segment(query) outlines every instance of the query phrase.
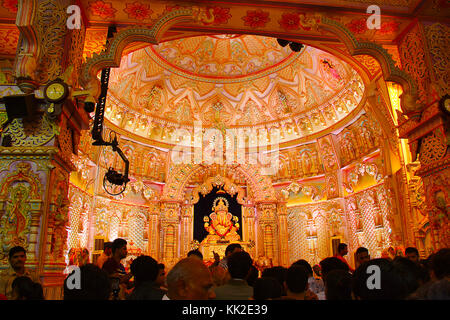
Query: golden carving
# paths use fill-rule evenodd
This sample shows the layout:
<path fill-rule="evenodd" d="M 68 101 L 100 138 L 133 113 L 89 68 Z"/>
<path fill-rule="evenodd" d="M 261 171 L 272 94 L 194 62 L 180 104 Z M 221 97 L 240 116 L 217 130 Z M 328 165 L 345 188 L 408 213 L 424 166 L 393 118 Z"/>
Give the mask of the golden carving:
<path fill-rule="evenodd" d="M 450 49 L 448 46 L 450 42 L 450 30 L 449 26 L 439 23 L 432 24 L 434 25 L 424 27 L 426 38 L 428 43 L 429 53 L 431 57 L 432 65 L 435 75 L 434 79 L 435 79 L 438 89 L 439 96 L 443 96 L 449 92 L 450 92 L 450 67 L 449 63 L 450 59 Z"/>

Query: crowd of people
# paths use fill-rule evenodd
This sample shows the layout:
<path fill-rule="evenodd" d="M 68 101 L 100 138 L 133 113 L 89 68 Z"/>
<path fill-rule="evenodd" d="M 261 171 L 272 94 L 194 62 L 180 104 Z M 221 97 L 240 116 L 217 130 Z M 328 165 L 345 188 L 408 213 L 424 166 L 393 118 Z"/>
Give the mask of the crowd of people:
<path fill-rule="evenodd" d="M 345 257 L 348 252 L 347 245 L 341 243 L 335 256 L 325 258 L 313 267 L 305 259 L 300 259 L 287 268 L 280 266 L 269 267 L 263 270 L 258 270 L 249 254 L 238 243 L 228 245 L 223 260 L 214 252 L 214 264 L 206 265 L 200 250 L 192 250 L 166 273 L 165 266 L 149 256 L 142 255 L 133 260 L 128 269 L 120 262 L 127 257 L 127 241 L 120 238 L 105 244 L 103 253 L 94 264 L 85 261 L 79 265 L 80 286 L 76 287 L 70 285 L 71 273 L 64 282 L 64 300 L 205 300 L 209 299 L 222 300 L 450 300 L 450 248 L 441 249 L 426 259 L 420 259 L 418 249 L 411 247 L 406 249 L 403 256 L 371 259 L 368 248 L 359 247 L 355 253 L 355 269 L 351 268 Z M 37 276 L 25 267 L 26 251 L 21 247 L 13 247 L 9 253 L 10 270 L 0 273 L 0 298 L 15 300 L 44 300 L 42 287 Z"/>

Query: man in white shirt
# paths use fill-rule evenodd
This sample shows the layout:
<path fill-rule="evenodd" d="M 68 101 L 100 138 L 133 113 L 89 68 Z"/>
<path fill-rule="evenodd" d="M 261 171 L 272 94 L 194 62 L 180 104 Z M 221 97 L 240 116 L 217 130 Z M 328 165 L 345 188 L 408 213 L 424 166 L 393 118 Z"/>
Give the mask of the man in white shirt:
<path fill-rule="evenodd" d="M 30 270 L 25 267 L 26 259 L 26 251 L 23 247 L 17 246 L 10 249 L 9 254 L 9 258 L 10 268 L 5 270 L 0 273 L 0 294 L 5 295 L 8 299 L 12 299 L 13 295 L 12 283 L 17 277 L 24 276 L 29 277 L 32 281 L 40 284 L 40 280 L 37 272 Z"/>

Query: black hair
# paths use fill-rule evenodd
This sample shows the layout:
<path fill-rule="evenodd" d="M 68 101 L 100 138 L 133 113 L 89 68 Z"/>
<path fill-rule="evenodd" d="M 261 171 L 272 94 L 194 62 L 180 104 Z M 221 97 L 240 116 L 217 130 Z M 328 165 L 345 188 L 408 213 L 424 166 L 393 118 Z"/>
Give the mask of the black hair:
<path fill-rule="evenodd" d="M 419 256 L 419 252 L 417 248 L 413 247 L 407 247 L 405 250 L 405 255 L 411 253 L 413 253 L 417 255 L 418 256 Z"/>
<path fill-rule="evenodd" d="M 402 278 L 402 273 L 392 260 L 382 258 L 378 258 L 369 261 L 358 267 L 353 275 L 352 284 L 352 289 L 355 296 L 363 300 L 400 300 L 406 298 L 408 291 L 407 281 Z M 379 268 L 380 276 L 379 281 L 380 287 L 369 288 L 368 283 L 370 279 L 374 276 L 377 269 L 375 267 L 374 271 L 368 270 L 369 266 L 372 270 L 373 265 Z"/>
<path fill-rule="evenodd" d="M 313 276 L 313 270 L 311 266 L 306 260 L 302 259 L 301 259 L 291 264 L 293 265 L 297 265 L 305 267 L 306 271 L 307 270 L 310 277 Z"/>
<path fill-rule="evenodd" d="M 282 298 L 283 294 L 283 289 L 280 283 L 275 279 L 271 277 L 261 277 L 255 281 L 253 288 L 253 300 L 262 300 Z"/>
<path fill-rule="evenodd" d="M 320 261 L 320 265 L 322 273 L 322 275 L 325 281 L 326 281 L 326 276 L 330 271 L 338 269 L 339 270 L 349 271 L 349 266 L 339 259 L 335 257 L 329 257 Z"/>
<path fill-rule="evenodd" d="M 361 253 L 365 252 L 369 253 L 368 249 L 364 247 L 359 247 L 358 249 L 357 247 L 356 253 L 357 255 Z"/>
<path fill-rule="evenodd" d="M 423 278 L 422 271 L 420 265 L 404 257 L 397 257 L 392 261 L 397 270 L 400 276 L 403 280 L 406 287 L 406 294 L 410 294 L 417 290 L 420 285 L 421 276 Z"/>
<path fill-rule="evenodd" d="M 228 253 L 232 253 L 236 248 L 242 249 L 242 246 L 238 243 L 235 243 L 228 245 L 225 251 L 225 256 L 229 255 L 228 254 Z"/>
<path fill-rule="evenodd" d="M 450 248 L 444 248 L 439 250 L 439 251 L 432 255 L 430 263 L 430 267 L 434 272 L 435 276 L 439 279 L 443 279 L 445 277 L 450 276 Z"/>
<path fill-rule="evenodd" d="M 327 279 L 325 284 L 325 288 L 326 300 L 352 300 L 352 278 L 349 272 L 344 270 L 336 269 L 331 271 L 327 275 Z"/>
<path fill-rule="evenodd" d="M 246 278 L 253 263 L 253 262 L 250 256 L 247 252 L 242 251 L 240 252 L 236 252 L 231 255 L 228 259 L 227 266 L 228 264 L 228 271 L 230 274 L 232 278 L 244 279 Z"/>
<path fill-rule="evenodd" d="M 112 243 L 112 253 L 114 254 L 116 250 L 122 248 L 122 247 L 127 245 L 127 241 L 121 238 L 116 238 Z"/>
<path fill-rule="evenodd" d="M 189 257 L 193 255 L 197 256 L 198 257 L 202 260 L 203 260 L 203 254 L 197 249 L 193 250 L 192 250 L 188 252 L 187 257 Z"/>
<path fill-rule="evenodd" d="M 108 300 L 110 296 L 111 292 L 111 283 L 107 273 L 94 264 L 87 264 L 79 267 L 81 285 L 79 289 L 74 288 L 70 289 L 67 284 L 72 274 L 67 277 L 64 282 L 64 300 Z"/>
<path fill-rule="evenodd" d="M 165 269 L 165 265 L 162 263 L 158 263 L 158 269 L 160 270 L 164 270 Z"/>
<path fill-rule="evenodd" d="M 155 281 L 158 275 L 159 271 L 158 265 L 157 261 L 153 258 L 145 255 L 142 255 L 135 259 L 134 259 L 130 266 L 130 272 L 134 275 L 136 286 L 137 286 L 144 282 L 149 281 Z"/>
<path fill-rule="evenodd" d="M 20 246 L 16 246 L 12 248 L 9 251 L 9 259 L 11 259 L 13 255 L 19 252 L 22 252 L 26 254 L 26 250 L 22 247 Z"/>
<path fill-rule="evenodd" d="M 280 266 L 264 269 L 262 273 L 262 277 L 269 277 L 273 278 L 279 282 L 279 283 L 282 287 L 283 291 L 283 295 L 285 295 L 284 288 L 284 283 L 286 279 L 287 268 Z"/>
<path fill-rule="evenodd" d="M 346 243 L 339 243 L 338 248 L 337 246 L 337 251 L 339 252 L 348 247 Z"/>
<path fill-rule="evenodd" d="M 258 269 L 253 265 L 251 265 L 248 273 L 245 279 L 246 281 L 249 286 L 253 287 L 255 282 L 258 278 Z"/>
<path fill-rule="evenodd" d="M 20 276 L 15 279 L 12 283 L 12 287 L 13 291 L 17 291 L 19 296 L 18 295 L 18 300 L 44 300 L 43 289 L 39 283 L 35 282 L 30 278 L 26 276 Z"/>
<path fill-rule="evenodd" d="M 308 280 L 308 272 L 306 268 L 302 266 L 296 265 L 292 265 L 291 267 L 287 269 L 285 282 L 288 290 L 294 293 L 300 293 L 304 292 L 307 288 Z"/>
<path fill-rule="evenodd" d="M 111 248 L 112 250 L 112 242 L 105 242 L 103 246 L 104 249 L 102 250 L 104 250 Z"/>

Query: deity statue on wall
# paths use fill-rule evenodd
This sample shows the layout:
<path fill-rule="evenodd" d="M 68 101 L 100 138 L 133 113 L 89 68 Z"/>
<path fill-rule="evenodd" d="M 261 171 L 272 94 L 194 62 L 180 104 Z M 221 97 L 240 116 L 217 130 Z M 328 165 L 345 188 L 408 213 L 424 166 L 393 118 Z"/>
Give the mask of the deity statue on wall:
<path fill-rule="evenodd" d="M 368 127 L 364 125 L 362 126 L 361 127 L 361 138 L 364 146 L 369 150 L 375 146 L 375 139 L 371 131 L 367 128 Z"/>
<path fill-rule="evenodd" d="M 345 137 L 341 140 L 341 149 L 344 156 L 345 162 L 349 161 L 356 158 L 356 152 L 355 147 L 354 147 L 352 142 L 349 138 Z"/>
<path fill-rule="evenodd" d="M 306 174 L 311 174 L 313 170 L 312 170 L 314 166 L 312 161 L 311 156 L 309 152 L 306 151 L 302 153 L 301 160 L 303 172 Z"/>
<path fill-rule="evenodd" d="M 26 235 L 28 234 L 31 222 L 30 211 L 30 206 L 27 202 L 30 193 L 29 187 L 23 184 L 18 184 L 12 188 L 10 193 L 11 201 L 7 204 L 5 212 L 1 220 L 1 224 L 2 228 L 0 232 L 1 236 L 1 243 L 3 247 L 2 249 L 7 251 L 11 247 L 20 245 L 26 248 L 27 240 Z"/>
<path fill-rule="evenodd" d="M 205 224 L 204 225 L 209 234 L 204 241 L 208 242 L 212 242 L 220 240 L 229 241 L 240 241 L 240 237 L 237 232 L 240 226 L 238 222 L 237 216 L 233 216 L 228 210 L 229 205 L 227 199 L 219 197 L 214 200 L 213 205 L 213 212 L 209 216 L 205 216 L 204 219 Z"/>

